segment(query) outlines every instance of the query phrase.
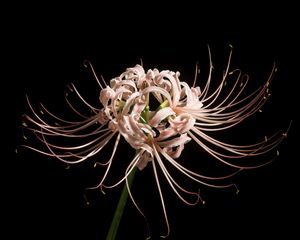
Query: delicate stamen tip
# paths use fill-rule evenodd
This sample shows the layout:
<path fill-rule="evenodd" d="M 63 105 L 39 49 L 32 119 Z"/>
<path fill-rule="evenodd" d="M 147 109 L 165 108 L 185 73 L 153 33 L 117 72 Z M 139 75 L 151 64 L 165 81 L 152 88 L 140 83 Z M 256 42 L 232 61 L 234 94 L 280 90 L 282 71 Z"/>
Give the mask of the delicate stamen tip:
<path fill-rule="evenodd" d="M 160 236 L 160 237 L 165 239 L 166 238 L 170 235 L 169 234 L 167 235 Z"/>
<path fill-rule="evenodd" d="M 85 194 L 84 193 L 84 197 L 86 204 L 86 205 L 90 205 L 90 203 L 87 198 Z"/>
<path fill-rule="evenodd" d="M 232 185 L 235 187 L 236 191 L 236 195 L 239 194 L 240 191 L 236 184 Z"/>
<path fill-rule="evenodd" d="M 84 60 L 83 61 L 83 66 L 87 68 L 88 66 L 89 63 L 90 65 L 90 61 L 86 59 Z"/>
<path fill-rule="evenodd" d="M 268 140 L 267 136 L 265 136 L 265 142 L 269 141 Z"/>
<path fill-rule="evenodd" d="M 66 170 L 70 169 L 70 165 L 68 163 L 65 168 Z"/>
<path fill-rule="evenodd" d="M 287 137 L 287 133 L 286 132 L 281 135 L 286 138 Z"/>
<path fill-rule="evenodd" d="M 278 157 L 280 153 L 278 149 L 276 153 L 277 155 Z"/>
<path fill-rule="evenodd" d="M 105 193 L 102 186 L 100 186 L 100 190 L 104 196 L 105 195 L 107 194 Z"/>

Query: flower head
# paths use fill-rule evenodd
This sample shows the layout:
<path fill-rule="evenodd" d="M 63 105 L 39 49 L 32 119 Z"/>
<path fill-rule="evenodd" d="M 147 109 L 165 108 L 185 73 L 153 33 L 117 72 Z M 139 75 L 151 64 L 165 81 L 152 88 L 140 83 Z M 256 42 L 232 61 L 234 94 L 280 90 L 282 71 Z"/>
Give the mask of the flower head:
<path fill-rule="evenodd" d="M 110 141 L 114 141 L 111 155 L 108 161 L 99 164 L 107 169 L 95 188 L 112 188 L 127 180 L 130 173 L 136 168 L 142 170 L 151 163 L 166 221 L 168 236 L 170 229 L 164 199 L 158 175 L 158 167 L 171 188 L 180 199 L 187 204 L 193 205 L 202 200 L 198 191 L 192 191 L 182 186 L 167 168 L 171 166 L 188 179 L 206 186 L 220 188 L 235 187 L 235 184 L 221 184 L 220 180 L 229 178 L 241 170 L 254 168 L 262 166 L 272 161 L 274 157 L 258 165 L 244 164 L 236 159 L 252 157 L 265 154 L 273 150 L 287 134 L 280 131 L 255 143 L 244 145 L 230 144 L 217 139 L 211 134 L 233 127 L 261 109 L 268 96 L 268 88 L 276 70 L 275 64 L 265 83 L 256 90 L 249 94 L 244 93 L 250 77 L 238 69 L 230 70 L 231 52 L 229 56 L 228 63 L 218 86 L 212 89 L 211 85 L 213 68 L 209 50 L 210 67 L 207 81 L 203 88 L 197 86 L 198 67 L 196 67 L 195 81 L 191 87 L 185 82 L 180 80 L 180 73 L 167 70 L 160 71 L 156 69 L 145 71 L 141 64 L 128 68 L 120 75 L 110 80 L 109 84 L 95 76 L 100 88 L 99 100 L 102 106 L 98 108 L 89 104 L 72 84 L 71 89 L 92 112 L 91 116 L 87 116 L 82 113 L 66 98 L 68 104 L 80 120 L 74 121 L 67 121 L 55 115 L 42 105 L 43 115 L 37 112 L 27 98 L 33 116 L 25 115 L 27 128 L 33 131 L 37 137 L 45 146 L 45 150 L 26 145 L 30 149 L 58 159 L 68 164 L 76 164 L 84 161 L 98 154 Z M 233 169 L 229 174 L 222 176 L 207 176 L 186 167 L 178 160 L 184 148 L 192 140 L 215 159 Z M 109 185 L 105 182 L 109 175 L 113 161 L 117 161 L 115 154 L 121 138 L 125 139 L 128 144 L 137 152 L 116 183 Z M 64 139 L 65 145 L 54 143 L 57 138 Z M 138 210 L 143 214 L 134 200 L 129 188 L 130 196 Z M 85 63 L 95 72 L 90 62 Z M 232 81 L 231 86 L 227 86 L 227 81 Z"/>

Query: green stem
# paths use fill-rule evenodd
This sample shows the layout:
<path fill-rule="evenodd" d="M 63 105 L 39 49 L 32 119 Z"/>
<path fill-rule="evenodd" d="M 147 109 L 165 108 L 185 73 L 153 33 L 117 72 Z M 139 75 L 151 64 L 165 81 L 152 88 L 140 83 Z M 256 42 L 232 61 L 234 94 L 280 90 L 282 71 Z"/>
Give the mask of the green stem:
<path fill-rule="evenodd" d="M 115 212 L 113 219 L 111 223 L 109 231 L 107 235 L 106 240 L 114 240 L 117 234 L 118 229 L 123 213 L 128 197 L 128 191 L 126 183 L 125 183 L 116 209 Z M 136 170 L 136 166 L 129 175 L 128 178 L 128 186 L 130 187 L 132 184 L 135 174 Z"/>

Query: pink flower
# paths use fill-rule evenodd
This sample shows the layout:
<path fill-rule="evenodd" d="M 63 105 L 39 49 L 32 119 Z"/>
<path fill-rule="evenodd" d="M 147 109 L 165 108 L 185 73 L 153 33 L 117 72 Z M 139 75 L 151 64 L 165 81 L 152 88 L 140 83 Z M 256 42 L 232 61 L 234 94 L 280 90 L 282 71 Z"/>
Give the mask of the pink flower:
<path fill-rule="evenodd" d="M 152 167 L 161 201 L 167 228 L 166 237 L 170 231 L 165 203 L 158 175 L 158 167 L 173 191 L 185 204 L 194 205 L 202 200 L 198 191 L 189 190 L 182 186 L 169 171 L 167 166 L 171 166 L 176 169 L 187 178 L 200 184 L 218 188 L 235 187 L 235 184 L 221 184 L 217 181 L 229 178 L 241 170 L 259 167 L 271 162 L 274 157 L 258 165 L 246 165 L 236 159 L 261 155 L 271 151 L 282 141 L 286 134 L 280 131 L 255 143 L 244 145 L 230 144 L 217 139 L 211 134 L 233 127 L 261 109 L 268 96 L 268 88 L 276 70 L 275 65 L 264 84 L 252 93 L 246 95 L 245 90 L 250 77 L 237 69 L 230 71 L 231 51 L 229 57 L 227 66 L 219 85 L 215 88 L 211 87 L 213 67 L 209 50 L 210 67 L 207 81 L 202 90 L 197 84 L 198 66 L 196 70 L 195 79 L 192 87 L 179 79 L 180 73 L 167 70 L 160 71 L 156 69 L 145 71 L 140 64 L 128 69 L 118 77 L 112 79 L 108 86 L 105 81 L 100 82 L 94 72 L 96 79 L 101 89 L 99 99 L 102 105 L 101 109 L 92 106 L 85 100 L 72 84 L 72 89 L 86 106 L 92 110 L 92 116 L 87 116 L 83 114 L 65 97 L 73 112 L 82 120 L 74 121 L 67 121 L 53 114 L 42 105 L 43 115 L 39 114 L 28 101 L 33 116 L 25 115 L 27 128 L 33 131 L 37 137 L 44 145 L 46 149 L 41 149 L 26 145 L 25 146 L 40 153 L 56 158 L 68 164 L 76 164 L 86 160 L 96 155 L 106 146 L 109 141 L 114 141 L 111 157 L 105 162 L 100 163 L 106 170 L 98 185 L 91 188 L 112 188 L 125 181 L 134 168 L 142 170 L 150 163 Z M 186 167 L 178 160 L 186 144 L 193 140 L 203 149 L 220 162 L 235 170 L 224 176 L 206 176 Z M 114 174 L 110 170 L 113 161 L 119 161 L 114 157 L 121 138 L 125 139 L 128 144 L 136 151 L 136 155 L 131 161 L 124 173 L 117 182 L 111 185 L 106 184 L 106 180 L 109 174 Z M 66 145 L 54 143 L 56 138 L 61 138 Z M 138 210 L 143 214 L 134 200 L 129 188 L 130 196 Z M 188 196 L 195 197 L 194 201 Z M 89 66 L 94 71 L 89 61 Z"/>

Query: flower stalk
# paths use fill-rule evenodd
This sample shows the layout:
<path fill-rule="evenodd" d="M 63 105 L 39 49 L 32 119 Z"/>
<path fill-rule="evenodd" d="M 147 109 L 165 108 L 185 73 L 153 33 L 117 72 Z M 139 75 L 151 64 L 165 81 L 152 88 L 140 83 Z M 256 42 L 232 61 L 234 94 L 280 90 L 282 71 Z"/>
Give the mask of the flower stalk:
<path fill-rule="evenodd" d="M 115 211 L 114 216 L 112 221 L 107 235 L 106 240 L 114 240 L 116 237 L 119 225 L 127 202 L 128 196 L 128 189 L 126 184 L 125 183 L 118 203 L 118 204 Z M 128 177 L 128 186 L 131 187 L 136 172 L 136 168 L 134 168 Z"/>

